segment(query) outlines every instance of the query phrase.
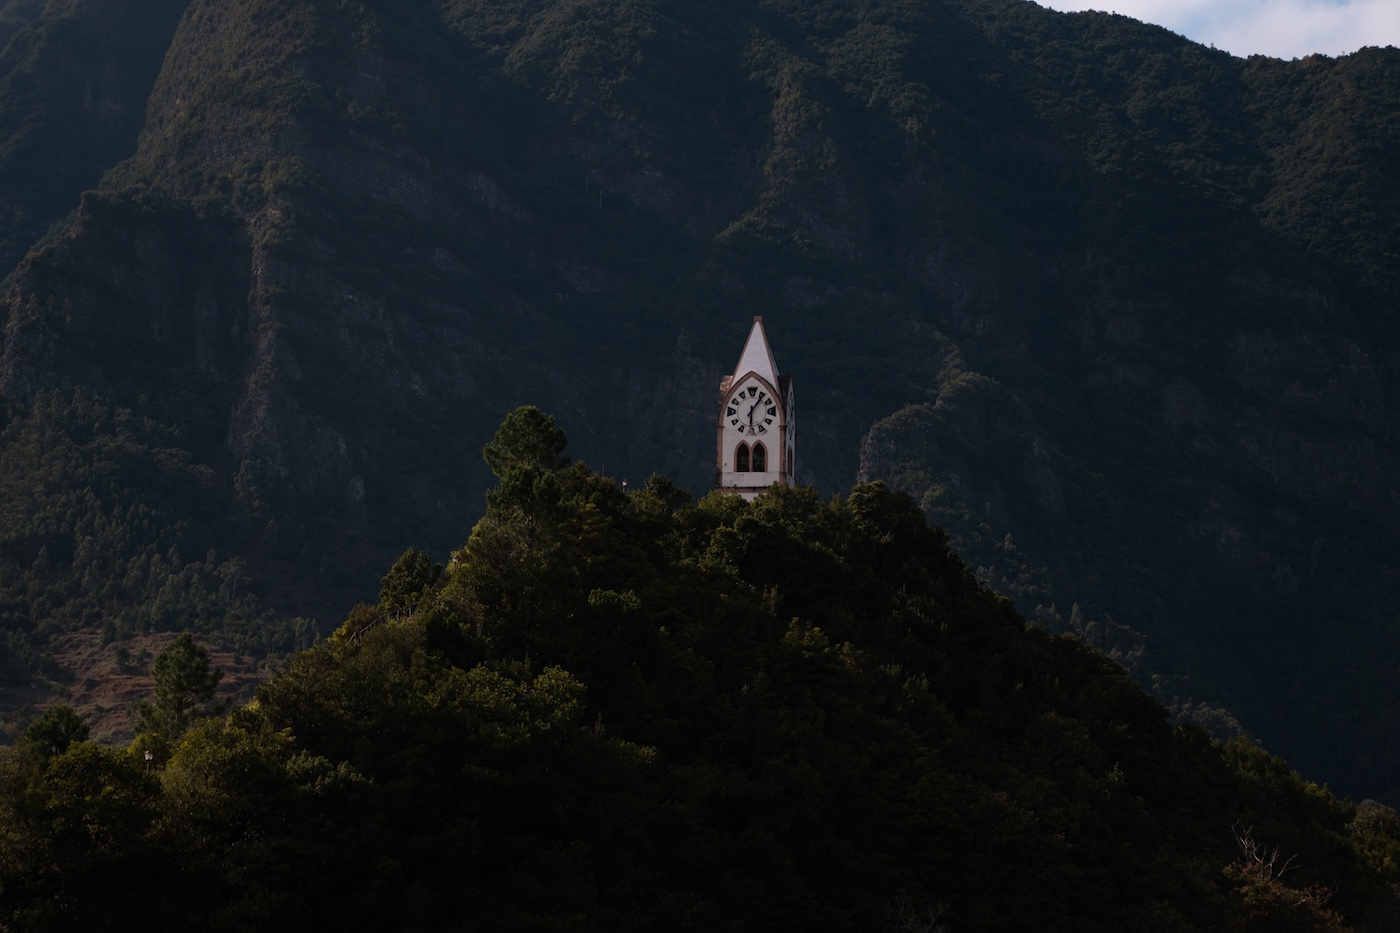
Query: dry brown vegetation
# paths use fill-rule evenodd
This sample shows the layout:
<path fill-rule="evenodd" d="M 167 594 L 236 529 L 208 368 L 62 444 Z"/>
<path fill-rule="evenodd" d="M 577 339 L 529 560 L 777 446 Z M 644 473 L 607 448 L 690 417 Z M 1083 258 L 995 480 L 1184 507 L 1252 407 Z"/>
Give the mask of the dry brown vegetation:
<path fill-rule="evenodd" d="M 47 707 L 62 701 L 70 705 L 90 723 L 92 739 L 104 744 L 126 744 L 134 737 L 135 709 L 139 702 L 150 698 L 153 692 L 152 663 L 177 634 L 168 632 L 134 636 L 127 640 L 104 644 L 100 632 L 88 630 L 66 633 L 55 640 L 54 658 L 68 676 L 64 682 L 33 681 L 26 687 L 11 690 L 10 709 L 18 710 L 0 721 L 0 729 L 13 738 L 27 721 Z M 207 643 L 211 665 L 225 672 L 218 690 L 218 700 L 246 701 L 267 673 L 265 659 L 211 641 Z"/>

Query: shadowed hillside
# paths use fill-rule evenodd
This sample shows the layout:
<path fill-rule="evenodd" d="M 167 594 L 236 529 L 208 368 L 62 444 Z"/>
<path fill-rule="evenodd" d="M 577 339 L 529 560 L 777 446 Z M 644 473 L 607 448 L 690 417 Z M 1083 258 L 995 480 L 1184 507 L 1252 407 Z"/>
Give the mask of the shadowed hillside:
<path fill-rule="evenodd" d="M 1191 723 L 1178 726 L 1111 661 L 1074 639 L 1027 627 L 1007 600 L 981 586 L 908 496 L 875 482 L 825 500 L 810 489 L 780 488 L 752 503 L 715 493 L 697 503 L 661 476 L 627 489 L 566 456 L 564 434 L 536 407 L 510 414 L 484 451 L 498 479 L 483 516 L 446 566 L 411 548 L 382 577 L 377 605 L 359 604 L 326 642 L 298 654 L 258 689 L 256 702 L 215 717 L 198 716 L 218 680 L 205 648 L 184 634 L 157 658 L 154 701 L 142 707 L 141 733 L 125 751 L 94 745 L 73 710 L 57 705 L 0 754 L 0 918 L 10 930 L 144 929 L 154 914 L 181 928 L 237 930 L 366 924 L 404 930 L 908 930 L 1381 931 L 1396 929 L 1400 819 L 1389 806 L 1343 802 L 1242 738 L 1220 745 Z"/>
<path fill-rule="evenodd" d="M 5 669 L 14 684 L 78 676 L 44 660 L 54 631 L 109 626 L 112 649 L 131 633 L 191 626 L 259 651 L 287 651 L 313 618 L 323 627 L 363 593 L 365 575 L 411 544 L 444 553 L 476 514 L 489 477 L 476 452 L 504 413 L 527 400 L 558 413 L 582 455 L 617 478 L 666 473 L 696 491 L 710 482 L 713 394 L 753 314 L 763 314 L 782 369 L 795 375 L 801 403 L 798 479 L 830 494 L 860 475 L 906 488 L 984 577 L 1052 630 L 1073 629 L 1111 652 L 1177 712 L 1228 729 L 1235 721 L 1310 774 L 1354 794 L 1395 798 L 1394 578 L 1396 333 L 1400 52 L 1369 49 L 1343 59 L 1239 60 L 1117 15 L 1059 15 L 1025 2 L 672 2 L 560 3 L 194 0 L 177 26 L 145 103 L 145 128 L 93 193 L 76 175 L 65 203 L 73 215 L 17 265 L 4 294 L 5 520 L 0 529 Z M 8 4 L 6 62 L 59 8 Z M 40 98 L 17 88 L 0 99 L 0 114 L 18 113 Z"/>

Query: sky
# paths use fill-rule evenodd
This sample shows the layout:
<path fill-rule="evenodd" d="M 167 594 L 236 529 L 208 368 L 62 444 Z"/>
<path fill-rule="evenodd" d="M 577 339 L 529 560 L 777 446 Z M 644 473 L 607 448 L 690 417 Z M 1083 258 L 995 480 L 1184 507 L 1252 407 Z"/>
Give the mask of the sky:
<path fill-rule="evenodd" d="M 1042 6 L 1063 11 L 1100 10 L 1119 13 L 1146 22 L 1157 24 L 1199 43 L 1214 46 L 1237 56 L 1260 54 L 1287 59 L 1300 58 L 1316 52 L 1332 56 L 1346 55 L 1364 46 L 1400 46 L 1400 0 L 1038 0 Z"/>

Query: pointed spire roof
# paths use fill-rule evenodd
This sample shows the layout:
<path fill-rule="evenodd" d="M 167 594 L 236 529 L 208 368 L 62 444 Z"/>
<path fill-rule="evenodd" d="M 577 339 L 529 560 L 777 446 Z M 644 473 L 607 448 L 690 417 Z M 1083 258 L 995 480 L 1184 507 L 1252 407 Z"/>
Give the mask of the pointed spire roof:
<path fill-rule="evenodd" d="M 776 388 L 778 384 L 778 371 L 764 332 L 761 316 L 755 316 L 751 330 L 733 374 L 733 378 L 736 382 L 749 372 L 753 372 Z"/>

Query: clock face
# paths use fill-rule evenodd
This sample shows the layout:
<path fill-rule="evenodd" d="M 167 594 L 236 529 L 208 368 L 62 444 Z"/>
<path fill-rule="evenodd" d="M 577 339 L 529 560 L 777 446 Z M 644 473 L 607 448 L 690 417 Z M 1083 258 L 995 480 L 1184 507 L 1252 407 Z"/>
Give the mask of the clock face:
<path fill-rule="evenodd" d="M 776 428 L 777 418 L 777 408 L 775 400 L 767 395 L 765 391 L 755 385 L 748 385 L 738 390 L 726 404 L 725 418 L 730 427 L 743 435 L 763 435 Z"/>

